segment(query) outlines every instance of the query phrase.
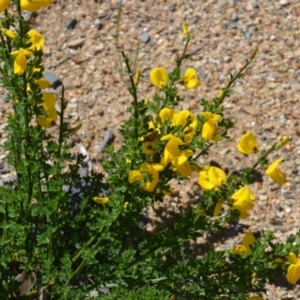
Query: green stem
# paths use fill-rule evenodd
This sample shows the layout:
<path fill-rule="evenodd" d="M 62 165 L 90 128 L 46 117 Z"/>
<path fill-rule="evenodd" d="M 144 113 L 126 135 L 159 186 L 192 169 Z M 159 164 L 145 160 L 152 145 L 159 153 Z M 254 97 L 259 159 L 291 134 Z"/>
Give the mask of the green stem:
<path fill-rule="evenodd" d="M 231 77 L 231 78 L 228 83 L 226 87 L 225 86 L 225 90 L 228 90 L 235 81 L 239 78 L 240 78 L 240 77 L 245 69 L 252 63 L 253 59 L 249 59 L 248 61 L 247 59 L 245 64 L 239 71 L 235 76 Z M 219 99 L 219 103 L 221 104 L 225 98 L 226 97 L 226 93 L 223 93 L 221 97 Z"/>
<path fill-rule="evenodd" d="M 249 171 L 247 173 L 249 176 L 259 164 L 261 161 L 265 160 L 270 153 L 274 151 L 277 145 L 277 143 L 273 144 L 275 145 L 272 145 L 270 149 L 268 150 L 261 156 L 259 158 Z"/>
<path fill-rule="evenodd" d="M 180 57 L 175 61 L 176 63 L 176 69 L 180 71 L 180 69 L 182 62 L 186 57 L 186 52 L 190 41 L 190 37 L 189 36 L 186 40 L 186 42 L 182 53 Z M 179 76 L 178 78 L 174 76 L 171 80 L 169 87 L 172 87 L 177 80 L 180 79 L 180 73 Z M 165 107 L 167 102 L 168 102 L 169 98 L 169 94 L 167 93 L 164 98 L 163 104 L 161 108 L 161 109 Z"/>
<path fill-rule="evenodd" d="M 131 85 L 131 89 L 132 89 L 131 93 L 133 97 L 134 101 L 134 116 L 137 121 L 139 115 L 138 112 L 138 106 L 137 91 L 133 76 L 132 71 L 130 66 L 128 57 L 125 55 L 124 51 L 120 52 L 122 53 L 123 58 L 126 65 L 127 70 L 129 74 L 129 77 Z M 136 139 L 138 139 L 138 136 L 137 125 L 135 129 Z"/>

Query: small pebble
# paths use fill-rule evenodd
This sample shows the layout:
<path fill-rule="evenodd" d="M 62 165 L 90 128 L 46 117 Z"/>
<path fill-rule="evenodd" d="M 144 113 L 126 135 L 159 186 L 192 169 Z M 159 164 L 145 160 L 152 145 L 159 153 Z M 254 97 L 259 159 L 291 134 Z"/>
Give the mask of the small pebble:
<path fill-rule="evenodd" d="M 70 30 L 68 29 L 74 29 L 76 26 L 78 22 L 75 18 L 71 19 L 66 25 L 66 29 Z"/>
<path fill-rule="evenodd" d="M 72 40 L 67 43 L 67 45 L 69 48 L 76 49 L 82 47 L 85 41 L 85 38 L 78 38 L 73 40 Z"/>
<path fill-rule="evenodd" d="M 103 26 L 100 19 L 98 17 L 95 21 L 95 25 L 98 30 L 102 29 Z"/>
<path fill-rule="evenodd" d="M 147 43 L 150 41 L 150 35 L 146 32 L 145 32 L 141 34 L 140 37 L 141 42 L 146 44 Z"/>
<path fill-rule="evenodd" d="M 236 13 L 233 13 L 231 20 L 234 22 L 237 22 L 239 19 Z"/>
<path fill-rule="evenodd" d="M 169 6 L 169 10 L 172 12 L 174 12 L 176 9 L 176 4 L 173 4 Z"/>
<path fill-rule="evenodd" d="M 245 39 L 249 39 L 251 36 L 252 35 L 250 31 L 246 31 L 244 35 Z"/>
<path fill-rule="evenodd" d="M 290 2 L 289 0 L 279 0 L 279 4 L 282 6 L 288 5 Z"/>

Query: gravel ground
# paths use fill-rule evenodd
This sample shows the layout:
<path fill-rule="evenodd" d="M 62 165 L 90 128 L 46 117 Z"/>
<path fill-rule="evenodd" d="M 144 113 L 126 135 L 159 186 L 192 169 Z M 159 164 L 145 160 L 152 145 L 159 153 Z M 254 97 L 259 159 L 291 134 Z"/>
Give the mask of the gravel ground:
<path fill-rule="evenodd" d="M 280 152 L 286 161 L 281 165 L 289 177 L 289 183 L 281 187 L 266 179 L 262 182 L 255 183 L 252 189 L 257 198 L 256 206 L 250 218 L 243 222 L 252 231 L 272 229 L 279 240 L 284 240 L 286 236 L 297 231 L 300 224 L 299 212 L 300 204 L 296 196 L 299 191 L 300 159 L 299 123 L 300 77 L 300 2 L 296 0 L 251 1 L 245 0 L 209 0 L 205 1 L 153 0 L 129 1 L 73 0 L 54 1 L 50 7 L 39 11 L 32 25 L 45 36 L 45 70 L 56 74 L 64 84 L 69 102 L 67 116 L 71 124 L 83 123 L 82 129 L 74 139 L 74 145 L 80 141 L 87 149 L 95 170 L 100 172 L 102 156 L 100 144 L 107 129 L 112 130 L 116 137 L 115 142 L 118 146 L 121 141 L 118 133 L 121 122 L 127 118 L 126 108 L 132 101 L 127 91 L 128 80 L 124 74 L 125 69 L 120 54 L 121 49 L 130 57 L 134 69 L 141 68 L 142 78 L 138 88 L 140 99 L 152 96 L 155 91 L 148 79 L 150 70 L 155 66 L 172 67 L 175 58 L 179 56 L 183 48 L 182 21 L 186 21 L 193 36 L 189 52 L 193 53 L 190 61 L 185 62 L 184 67 L 192 66 L 197 69 L 203 83 L 200 88 L 184 93 L 186 101 L 181 106 L 195 112 L 199 111 L 199 101 L 203 98 L 208 99 L 217 95 L 219 91 L 227 82 L 229 73 L 237 71 L 256 46 L 260 48 L 254 64 L 247 69 L 244 79 L 240 79 L 234 86 L 232 96 L 226 102 L 226 116 L 234 119 L 238 127 L 231 131 L 232 140 L 216 144 L 209 157 L 201 160 L 198 164 L 207 164 L 212 159 L 220 163 L 223 169 L 233 170 L 252 165 L 256 157 L 245 157 L 235 150 L 236 140 L 247 130 L 253 131 L 259 139 L 260 149 L 265 148 L 285 135 L 291 135 L 292 141 Z M 269 286 L 266 299 L 300 299 L 300 291 L 297 286 L 284 285 L 280 287 Z M 200 192 L 195 177 L 191 183 L 183 187 L 171 204 L 174 210 L 190 201 L 188 194 Z M 11 108 L 2 101 L 0 108 L 0 130 L 5 127 L 4 121 Z M 235 238 L 224 240 L 224 247 L 231 247 L 234 241 L 241 240 L 241 234 Z M 2 179 L 9 176 L 7 168 L 1 168 Z M 58 96 L 61 91 L 59 86 L 54 91 Z M 1 144 L 7 137 L 1 133 Z M 6 153 L 0 152 L 2 162 Z"/>

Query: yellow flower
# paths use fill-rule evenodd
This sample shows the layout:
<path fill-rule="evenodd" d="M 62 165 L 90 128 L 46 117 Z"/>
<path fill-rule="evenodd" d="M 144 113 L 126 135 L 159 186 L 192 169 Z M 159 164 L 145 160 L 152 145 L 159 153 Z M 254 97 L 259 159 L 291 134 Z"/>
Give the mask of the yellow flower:
<path fill-rule="evenodd" d="M 173 108 L 163 108 L 159 113 L 158 115 L 160 123 L 164 123 L 166 120 L 170 120 L 168 121 L 173 122 L 174 115 L 177 113 Z"/>
<path fill-rule="evenodd" d="M 35 30 L 29 30 L 27 34 L 29 37 L 29 41 L 32 45 L 28 48 L 32 50 L 34 50 L 35 49 L 39 51 L 39 50 L 43 51 L 44 43 L 44 37 L 40 33 Z"/>
<path fill-rule="evenodd" d="M 202 130 L 202 138 L 208 141 L 209 140 L 216 140 L 218 136 L 217 131 L 218 133 L 218 127 L 216 123 L 216 122 L 221 120 L 222 118 L 222 116 L 217 114 L 214 114 L 210 112 L 201 112 L 201 115 L 205 117 L 207 120 L 204 124 Z"/>
<path fill-rule="evenodd" d="M 156 164 L 152 164 L 144 163 L 140 166 L 140 170 L 145 173 L 148 173 L 150 176 L 151 177 L 147 180 L 146 180 L 143 186 L 144 189 L 149 192 L 152 192 L 155 188 L 158 182 L 159 177 L 159 173 L 158 172 L 163 170 L 163 169 L 160 165 Z"/>
<path fill-rule="evenodd" d="M 211 120 L 209 120 L 205 122 L 202 129 L 202 138 L 208 141 L 209 140 L 211 140 L 215 134 L 218 128 L 215 122 Z"/>
<path fill-rule="evenodd" d="M 10 2 L 10 0 L 0 0 L 0 13 L 4 12 L 7 8 Z"/>
<path fill-rule="evenodd" d="M 184 143 L 189 144 L 192 140 L 194 135 L 198 127 L 198 121 L 195 115 L 190 112 L 187 110 L 183 110 L 178 113 L 173 109 L 171 108 L 164 108 L 159 112 L 158 117 L 158 119 L 160 123 L 165 123 L 168 119 L 172 127 L 173 126 L 179 126 L 184 127 L 183 132 L 184 130 Z"/>
<path fill-rule="evenodd" d="M 173 116 L 172 124 L 175 126 L 180 126 L 185 127 L 183 131 L 184 131 L 184 142 L 189 144 L 192 140 L 196 130 L 197 130 L 198 126 L 198 121 L 195 115 L 191 113 L 187 110 L 183 110 L 178 113 L 179 114 L 175 113 Z"/>
<path fill-rule="evenodd" d="M 182 78 L 182 82 L 186 89 L 193 89 L 198 87 L 202 84 L 201 83 L 198 78 L 196 70 L 193 68 L 188 68 L 185 72 Z"/>
<path fill-rule="evenodd" d="M 290 252 L 287 258 L 291 264 L 288 269 L 287 274 L 287 279 L 289 283 L 293 284 L 297 282 L 299 280 L 300 276 L 300 259 L 297 257 L 296 257 L 295 253 L 291 252 L 291 254 Z"/>
<path fill-rule="evenodd" d="M 221 187 L 225 181 L 226 181 L 227 177 L 225 173 L 222 169 L 212 166 L 205 166 L 205 167 L 201 169 L 199 173 L 199 177 L 198 181 L 200 186 L 205 190 L 210 190 L 212 189 Z"/>
<path fill-rule="evenodd" d="M 13 55 L 17 55 L 16 56 L 14 63 L 14 73 L 22 76 L 25 71 L 27 66 L 27 60 L 26 56 L 29 56 L 33 54 L 32 52 L 22 48 L 21 48 L 18 50 L 13 51 L 9 54 Z"/>
<path fill-rule="evenodd" d="M 144 163 L 140 165 L 140 170 L 131 170 L 129 173 L 128 179 L 129 183 L 132 183 L 136 181 L 141 181 L 144 179 L 144 175 L 146 174 L 150 177 L 145 180 L 145 181 L 143 185 L 143 189 L 149 192 L 152 192 L 155 188 L 158 182 L 159 177 L 159 173 L 158 172 L 163 170 L 163 166 L 159 164 L 154 164 Z"/>
<path fill-rule="evenodd" d="M 189 34 L 186 23 L 184 21 L 182 24 L 182 30 L 183 34 L 187 37 Z"/>
<path fill-rule="evenodd" d="M 222 116 L 218 114 L 214 114 L 210 112 L 201 112 L 201 115 L 205 117 L 206 119 L 216 121 L 214 122 L 219 121 L 222 119 Z"/>
<path fill-rule="evenodd" d="M 6 29 L 7 28 L 1 28 L 1 30 L 5 35 L 11 39 L 15 39 L 16 37 L 15 33 L 10 30 Z"/>
<path fill-rule="evenodd" d="M 126 210 L 128 208 L 129 204 L 129 202 L 125 202 L 123 206 L 124 209 Z"/>
<path fill-rule="evenodd" d="M 43 7 L 45 7 L 51 4 L 52 2 L 52 0 L 21 0 L 21 8 L 28 11 L 32 12 L 36 12 Z"/>
<path fill-rule="evenodd" d="M 252 132 L 248 131 L 242 136 L 237 146 L 238 150 L 239 151 L 244 154 L 248 155 L 249 154 L 256 153 L 258 150 L 257 140 L 256 139 Z"/>
<path fill-rule="evenodd" d="M 163 141 L 168 140 L 164 150 L 164 164 L 166 165 L 171 162 L 178 156 L 180 151 L 179 149 L 179 145 L 183 145 L 184 143 L 181 139 L 171 134 L 169 134 L 164 136 L 160 139 Z"/>
<path fill-rule="evenodd" d="M 266 171 L 266 174 L 270 176 L 273 181 L 279 184 L 283 184 L 287 182 L 289 182 L 288 181 L 283 171 L 279 168 L 278 167 L 279 163 L 283 161 L 284 159 L 282 158 L 280 158 L 276 160 L 270 165 L 269 166 Z"/>
<path fill-rule="evenodd" d="M 154 149 L 153 151 L 154 148 L 153 148 L 156 143 L 154 142 L 156 141 L 153 141 L 149 142 L 144 142 L 142 146 L 142 152 L 147 155 L 154 155 L 155 153 Z"/>
<path fill-rule="evenodd" d="M 153 85 L 158 88 L 161 89 L 168 84 L 169 80 L 169 75 L 167 71 L 163 68 L 161 67 L 157 67 L 152 70 L 150 74 L 150 80 Z"/>
<path fill-rule="evenodd" d="M 253 201 L 255 201 L 255 197 L 254 196 L 251 192 L 248 186 L 246 186 L 233 193 L 235 194 L 231 197 L 232 201 L 232 204 L 231 209 L 236 210 L 236 209 L 240 211 L 242 220 L 243 219 L 245 219 L 249 216 L 248 211 L 252 209 L 253 209 L 254 205 Z"/>
<path fill-rule="evenodd" d="M 107 204 L 109 202 L 109 198 L 107 197 L 94 197 L 93 199 L 96 203 L 101 204 Z"/>
<path fill-rule="evenodd" d="M 143 180 L 143 175 L 141 171 L 139 170 L 131 170 L 129 173 L 128 179 L 129 183 L 132 183 L 136 181 L 140 181 Z"/>
<path fill-rule="evenodd" d="M 250 245 L 252 245 L 253 246 L 255 242 L 255 238 L 253 234 L 251 232 L 247 232 L 244 237 L 242 241 L 242 245 L 240 245 L 236 247 L 233 248 L 232 251 L 234 254 L 238 254 L 240 255 L 244 253 L 246 253 L 246 254 L 248 257 L 251 253 Z"/>
<path fill-rule="evenodd" d="M 57 119 L 58 115 L 56 110 L 55 107 L 56 100 L 53 94 L 49 93 L 43 93 L 43 96 L 44 102 L 38 105 L 43 106 L 45 113 L 46 114 L 42 116 L 38 116 L 37 121 L 37 123 L 41 126 L 48 128 L 52 127 Z"/>

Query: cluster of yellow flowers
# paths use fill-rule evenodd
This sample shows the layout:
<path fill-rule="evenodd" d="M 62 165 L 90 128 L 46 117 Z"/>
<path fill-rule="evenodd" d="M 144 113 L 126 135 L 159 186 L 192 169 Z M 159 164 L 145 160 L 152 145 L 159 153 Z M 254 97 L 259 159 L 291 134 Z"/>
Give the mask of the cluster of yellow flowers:
<path fill-rule="evenodd" d="M 43 51 L 44 45 L 44 37 L 40 33 L 35 30 L 29 30 L 26 35 L 27 36 L 26 45 L 25 43 L 26 48 L 20 48 L 11 52 L 10 54 L 15 57 L 14 62 L 14 73 L 21 76 L 25 73 L 27 66 L 27 61 L 28 57 L 33 56 L 35 51 Z M 57 112 L 55 108 L 56 100 L 53 94 L 47 93 L 43 93 L 43 97 L 44 103 L 38 104 L 44 108 L 45 115 L 37 117 L 37 123 L 41 126 L 48 128 L 54 124 L 58 117 Z M 35 12 L 42 8 L 47 6 L 51 4 L 53 0 L 21 0 L 20 3 L 22 9 L 32 12 Z M 0 27 L 2 32 L 11 40 L 15 40 L 17 37 L 16 33 L 8 29 Z M 34 81 L 38 84 L 41 89 L 48 88 L 50 84 L 48 81 L 43 78 L 41 78 Z M 2 0 L 0 3 L 0 13 L 7 9 L 10 3 L 10 0 Z M 33 75 L 33 73 L 42 71 L 38 68 L 35 68 L 31 71 Z M 28 84 L 27 91 L 29 94 L 32 90 Z"/>
<path fill-rule="evenodd" d="M 258 144 L 256 139 L 252 132 L 247 132 L 247 133 L 243 135 L 237 147 L 240 152 L 244 154 L 252 154 L 258 152 Z M 283 161 L 285 159 L 281 158 L 280 158 L 276 160 L 266 169 L 266 174 L 270 176 L 273 181 L 279 184 L 283 184 L 287 182 L 289 182 L 288 181 L 283 171 L 279 168 L 278 167 L 279 163 Z M 277 145 L 277 149 L 278 149 L 285 145 L 290 139 L 289 137 L 284 137 Z"/>
<path fill-rule="evenodd" d="M 226 184 L 227 177 L 224 171 L 219 168 L 211 166 L 205 166 L 199 170 L 198 166 L 192 166 L 189 162 L 189 158 L 194 155 L 194 151 L 189 148 L 189 144 L 195 139 L 200 137 L 196 135 L 199 125 L 197 117 L 194 114 L 187 110 L 178 111 L 172 108 L 163 108 L 157 115 L 155 123 L 153 121 L 149 122 L 149 132 L 139 139 L 143 142 L 142 147 L 143 153 L 148 156 L 156 156 L 156 162 L 150 162 L 155 160 L 150 158 L 149 162 L 141 164 L 138 170 L 131 170 L 128 177 L 129 183 L 139 182 L 143 181 L 142 188 L 149 192 L 154 191 L 159 181 L 159 173 L 167 167 L 180 174 L 187 177 L 190 176 L 193 171 L 197 171 L 199 175 L 199 185 L 205 190 L 219 189 Z M 241 218 L 248 218 L 250 209 L 253 209 L 255 198 L 248 186 L 244 186 L 234 192 L 229 203 L 231 209 L 240 211 Z M 218 122 L 222 119 L 221 115 L 208 112 L 201 112 L 201 115 L 207 119 L 202 127 L 201 136 L 206 141 L 212 140 L 217 141 L 220 139 L 220 132 L 218 126 Z M 238 151 L 247 155 L 258 152 L 258 143 L 253 133 L 247 132 L 241 138 L 237 146 Z M 169 75 L 165 69 L 159 67 L 152 70 L 150 74 L 150 80 L 155 87 L 162 89 L 169 83 Z M 285 184 L 287 180 L 284 174 L 277 166 L 283 159 L 281 158 L 274 161 L 266 170 L 266 174 L 270 176 L 274 181 L 280 184 Z M 188 68 L 180 80 L 187 89 L 199 87 L 201 83 L 198 79 L 196 71 L 192 68 Z M 158 142 L 165 142 L 163 154 L 157 164 L 157 159 L 156 146 Z M 223 200 L 220 199 L 215 208 L 214 212 L 214 216 L 218 215 L 223 205 Z M 286 143 L 289 139 L 285 138 L 278 147 Z"/>
<path fill-rule="evenodd" d="M 290 264 L 287 271 L 287 275 L 286 277 L 289 283 L 293 284 L 297 282 L 300 278 L 300 258 L 295 255 L 295 253 L 291 252 L 286 258 L 282 259 L 276 259 L 273 264 L 282 264 L 285 262 L 283 261 L 288 261 Z M 250 246 L 254 246 L 256 240 L 254 236 L 251 232 L 246 232 L 243 238 L 242 243 L 242 244 L 235 247 L 230 251 L 234 254 L 236 254 L 241 255 L 245 253 L 247 257 L 248 256 L 252 253 Z"/>
<path fill-rule="evenodd" d="M 36 53 L 34 51 L 43 52 L 44 46 L 44 38 L 42 34 L 32 29 L 27 32 L 25 42 L 22 38 L 23 45 L 25 46 L 11 52 L 10 55 L 14 56 L 14 73 L 22 77 L 27 69 L 27 65 L 28 59 Z M 42 94 L 43 98 L 43 102 L 38 105 L 43 107 L 44 115 L 37 117 L 37 122 L 41 127 L 49 128 L 53 126 L 58 118 L 58 114 L 55 107 L 56 103 L 56 99 L 53 94 L 44 92 Z M 20 0 L 21 9 L 23 9 L 31 12 L 35 12 L 42 8 L 51 4 L 53 0 Z M 0 24 L 0 29 L 9 39 L 14 40 L 18 38 L 16 33 L 7 28 L 3 28 Z M 42 89 L 48 88 L 51 84 L 44 78 L 35 79 L 35 83 Z M 7 9 L 10 3 L 10 0 L 0 0 L 0 13 Z M 28 71 L 32 75 L 36 72 L 41 72 L 41 68 L 34 68 Z M 82 126 L 80 125 L 68 131 L 71 133 L 76 131 Z M 27 92 L 30 93 L 32 88 L 28 84 L 27 88 Z"/>

